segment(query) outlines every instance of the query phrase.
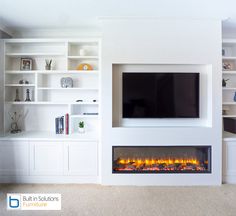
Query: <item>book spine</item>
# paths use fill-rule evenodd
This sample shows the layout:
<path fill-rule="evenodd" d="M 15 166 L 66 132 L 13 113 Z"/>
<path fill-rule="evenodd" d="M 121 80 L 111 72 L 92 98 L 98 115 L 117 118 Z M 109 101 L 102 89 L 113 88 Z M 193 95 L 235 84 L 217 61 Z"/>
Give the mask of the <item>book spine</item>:
<path fill-rule="evenodd" d="M 68 112 L 65 116 L 65 134 L 68 135 L 69 135 L 69 116 Z"/>
<path fill-rule="evenodd" d="M 59 118 L 56 118 L 55 120 L 55 124 L 56 134 L 59 134 Z"/>
<path fill-rule="evenodd" d="M 64 116 L 60 117 L 60 134 L 63 134 L 64 132 Z"/>

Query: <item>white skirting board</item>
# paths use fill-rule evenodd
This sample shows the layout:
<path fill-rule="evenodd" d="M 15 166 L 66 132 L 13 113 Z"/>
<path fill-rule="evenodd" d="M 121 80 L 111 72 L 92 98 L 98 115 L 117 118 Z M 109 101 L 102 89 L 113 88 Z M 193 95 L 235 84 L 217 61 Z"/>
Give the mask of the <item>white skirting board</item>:
<path fill-rule="evenodd" d="M 38 184 L 73 184 L 99 184 L 99 178 L 96 176 L 75 176 L 71 177 L 63 176 L 0 176 L 0 183 L 15 183 Z"/>

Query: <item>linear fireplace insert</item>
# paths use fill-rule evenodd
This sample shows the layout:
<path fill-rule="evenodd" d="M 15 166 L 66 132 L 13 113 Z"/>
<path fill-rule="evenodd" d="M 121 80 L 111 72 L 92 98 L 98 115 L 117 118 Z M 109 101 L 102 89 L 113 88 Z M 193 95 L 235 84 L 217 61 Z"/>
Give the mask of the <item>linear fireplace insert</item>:
<path fill-rule="evenodd" d="M 154 146 L 114 146 L 112 148 L 112 171 L 114 174 L 123 173 L 211 173 L 211 146 Z"/>

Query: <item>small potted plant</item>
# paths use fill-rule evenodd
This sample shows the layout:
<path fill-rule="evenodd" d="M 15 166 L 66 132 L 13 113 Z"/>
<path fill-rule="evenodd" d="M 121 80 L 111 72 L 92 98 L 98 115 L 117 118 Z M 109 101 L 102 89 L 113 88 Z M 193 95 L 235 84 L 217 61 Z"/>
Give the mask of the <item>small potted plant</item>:
<path fill-rule="evenodd" d="M 85 131 L 84 125 L 84 121 L 80 121 L 79 124 L 79 128 L 78 129 L 79 133 L 84 133 Z"/>

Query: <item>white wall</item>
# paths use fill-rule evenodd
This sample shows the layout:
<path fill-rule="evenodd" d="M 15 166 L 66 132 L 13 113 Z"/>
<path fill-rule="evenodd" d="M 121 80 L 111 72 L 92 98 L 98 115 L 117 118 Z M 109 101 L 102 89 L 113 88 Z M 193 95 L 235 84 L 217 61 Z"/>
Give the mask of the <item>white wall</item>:
<path fill-rule="evenodd" d="M 221 20 L 187 20 L 135 19 L 107 19 L 103 21 L 102 65 L 102 168 L 102 184 L 123 184 L 146 185 L 214 185 L 221 184 L 221 156 L 222 152 L 221 117 Z M 211 100 L 210 112 L 212 116 L 212 123 L 210 127 L 203 126 L 193 127 L 133 127 L 126 128 L 118 127 L 112 128 L 112 64 L 196 64 L 211 65 L 212 69 L 212 75 L 210 83 L 208 87 L 211 88 L 211 96 L 203 95 Z M 143 175 L 119 174 L 112 174 L 112 145 L 156 145 L 160 146 L 171 145 L 212 145 L 212 159 L 213 165 L 212 170 L 212 174 L 199 174 L 163 175 L 147 174 Z"/>

